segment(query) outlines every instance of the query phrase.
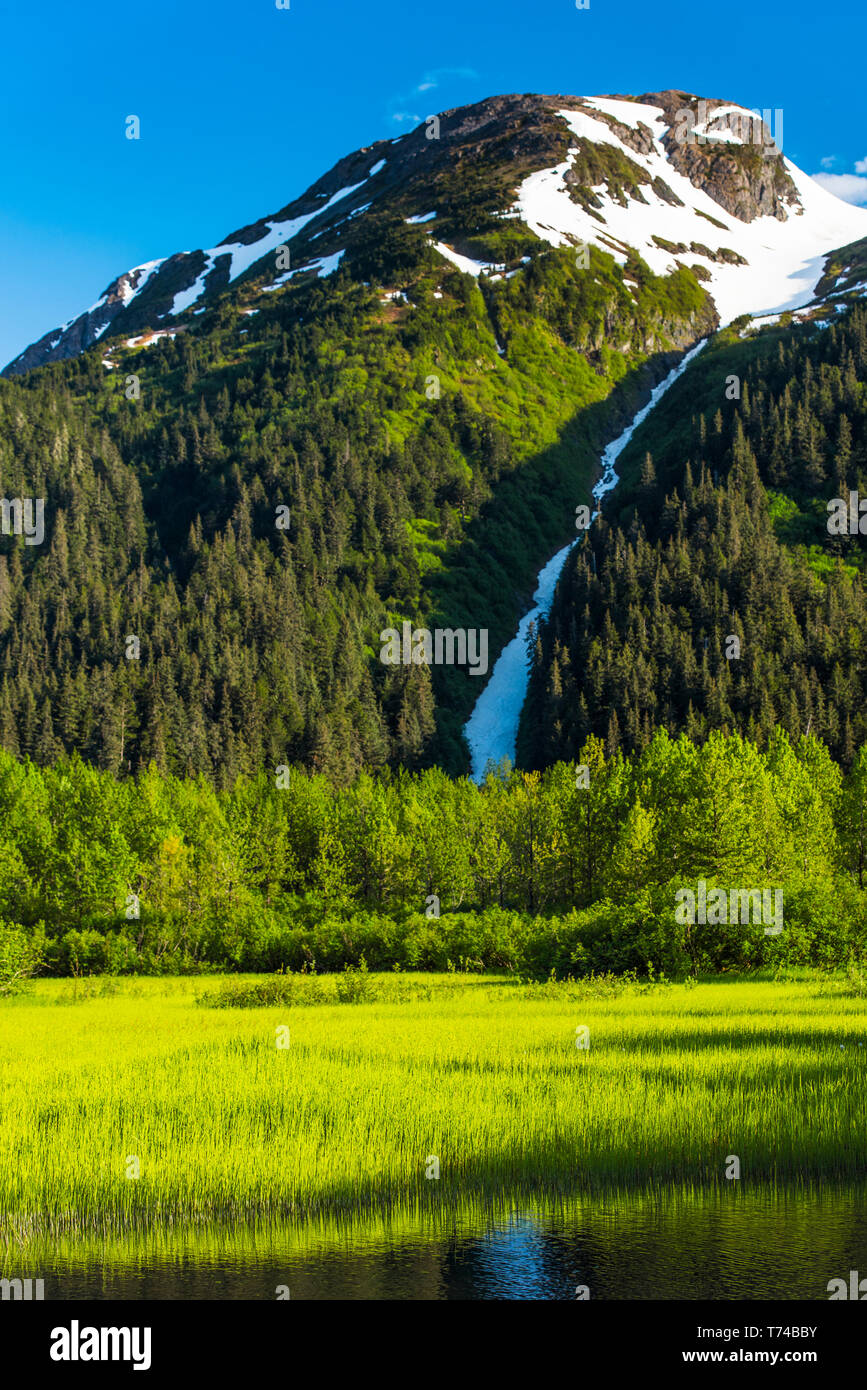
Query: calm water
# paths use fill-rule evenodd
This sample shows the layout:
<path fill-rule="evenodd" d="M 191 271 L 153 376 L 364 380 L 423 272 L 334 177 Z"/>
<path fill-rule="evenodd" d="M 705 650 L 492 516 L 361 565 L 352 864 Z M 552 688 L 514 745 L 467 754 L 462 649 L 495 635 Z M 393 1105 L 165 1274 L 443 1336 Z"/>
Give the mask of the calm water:
<path fill-rule="evenodd" d="M 477 1211 L 399 1215 L 365 1221 L 176 1229 L 102 1241 L 66 1238 L 54 1246 L 31 1244 L 4 1258 L 3 1276 L 44 1277 L 46 1299 L 276 1299 L 278 1286 L 287 1286 L 293 1300 L 575 1299 L 577 1285 L 587 1285 L 594 1300 L 828 1299 L 827 1281 L 857 1269 L 867 1275 L 867 1190 L 818 1189 L 813 1191 L 692 1193 L 584 1198 L 567 1204 L 497 1213 Z"/>

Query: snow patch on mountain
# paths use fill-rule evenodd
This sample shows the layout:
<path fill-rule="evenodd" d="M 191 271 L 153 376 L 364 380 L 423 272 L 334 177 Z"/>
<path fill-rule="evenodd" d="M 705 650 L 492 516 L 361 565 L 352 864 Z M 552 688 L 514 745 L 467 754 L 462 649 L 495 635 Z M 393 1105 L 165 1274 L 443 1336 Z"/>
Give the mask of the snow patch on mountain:
<path fill-rule="evenodd" d="M 295 267 L 285 272 L 271 283 L 263 288 L 266 292 L 277 290 L 287 283 L 296 275 L 315 269 L 318 277 L 322 278 L 336 270 L 345 252 L 341 250 L 331 255 L 324 256 Z"/>
<path fill-rule="evenodd" d="M 177 335 L 178 330 L 168 329 L 159 329 L 157 330 L 147 330 L 143 333 L 124 340 L 124 346 L 131 348 L 135 348 L 144 345 L 149 345 L 155 341 L 164 338 L 174 339 Z"/>
<path fill-rule="evenodd" d="M 643 123 L 650 126 L 657 121 L 662 113 L 660 108 L 646 103 L 636 102 L 616 98 L 596 97 L 582 97 L 584 104 L 613 118 L 623 125 L 635 130 Z"/>
<path fill-rule="evenodd" d="M 434 242 L 435 249 L 460 270 L 477 278 L 481 273 L 488 273 L 501 272 L 505 269 L 504 265 L 476 261 L 455 251 L 445 243 L 439 242 Z"/>
<path fill-rule="evenodd" d="M 703 266 L 711 278 L 705 285 L 714 300 L 723 326 L 744 313 L 775 312 L 802 306 L 810 297 L 822 273 L 824 257 L 830 251 L 867 235 L 867 210 L 853 207 L 832 196 L 788 160 L 784 164 L 796 187 L 801 206 L 792 205 L 784 222 L 766 215 L 745 223 L 727 213 L 717 202 L 677 170 L 668 159 L 662 141 L 669 127 L 661 108 L 613 99 L 589 98 L 587 103 L 635 129 L 640 121 L 653 133 L 653 151 L 645 156 L 624 143 L 606 122 L 583 111 L 563 110 L 559 113 L 577 138 L 612 146 L 654 179 L 661 179 L 684 206 L 671 206 L 647 184 L 640 185 L 644 203 L 626 194 L 626 207 L 610 196 L 605 185 L 595 188 L 603 222 L 572 200 L 564 177 L 572 165 L 569 158 L 554 168 L 531 173 L 520 186 L 515 209 L 535 234 L 556 247 L 584 241 L 612 254 L 621 266 L 627 261 L 626 248 L 634 247 L 655 274 L 668 275 L 680 264 Z M 693 250 L 677 254 L 659 246 L 654 237 L 679 245 L 697 244 L 713 252 L 729 249 L 744 258 L 746 265 L 718 263 Z M 733 111 L 741 108 L 725 107 L 712 112 Z"/>
<path fill-rule="evenodd" d="M 319 208 L 295 218 L 266 224 L 266 231 L 261 238 L 249 244 L 237 243 L 224 243 L 205 252 L 206 260 L 204 268 L 191 286 L 175 295 L 169 314 L 175 317 L 199 299 L 204 292 L 206 279 L 221 256 L 230 255 L 229 283 L 237 278 L 270 251 L 275 251 L 294 237 L 308 223 L 363 186 L 366 179 L 338 191 Z M 322 263 L 334 262 L 329 269 L 320 270 L 319 274 L 328 274 L 339 262 L 341 252 L 334 256 L 322 258 Z M 281 280 L 290 278 L 294 272 L 290 271 Z M 275 281 L 270 288 L 276 287 L 279 282 Z"/>
<path fill-rule="evenodd" d="M 116 298 L 119 298 L 124 308 L 143 290 L 155 271 L 164 263 L 164 257 L 135 267 L 127 271 L 114 282 L 86 312 L 93 314 L 107 305 L 111 293 L 116 289 Z M 71 320 L 62 331 L 66 331 L 75 320 Z"/>

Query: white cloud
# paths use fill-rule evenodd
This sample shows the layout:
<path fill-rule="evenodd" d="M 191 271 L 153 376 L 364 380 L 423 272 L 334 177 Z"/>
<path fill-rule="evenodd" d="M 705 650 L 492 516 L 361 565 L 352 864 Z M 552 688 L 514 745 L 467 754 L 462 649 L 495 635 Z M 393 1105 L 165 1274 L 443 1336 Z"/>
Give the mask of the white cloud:
<path fill-rule="evenodd" d="M 478 79 L 478 74 L 474 68 L 442 67 L 429 72 L 425 73 L 422 82 L 418 87 L 419 91 L 438 86 L 443 79 L 455 78 L 460 79 Z"/>
<path fill-rule="evenodd" d="M 855 170 L 857 174 L 863 174 L 867 175 L 867 156 L 864 159 L 855 161 Z"/>
<path fill-rule="evenodd" d="M 820 163 L 823 170 L 830 170 L 837 161 L 837 156 L 826 156 L 821 158 Z"/>
<path fill-rule="evenodd" d="M 867 177 L 861 177 L 856 174 L 843 174 L 817 173 L 812 176 L 816 182 L 828 191 L 845 202 L 856 205 L 867 205 Z M 864 162 L 860 160 L 856 168 Z"/>
<path fill-rule="evenodd" d="M 472 68 L 442 67 L 424 73 L 421 80 L 409 90 L 392 98 L 389 105 L 399 108 L 391 113 L 391 119 L 400 123 L 411 120 L 418 124 L 424 117 L 409 115 L 405 108 L 415 104 L 416 99 L 422 94 L 439 88 L 444 81 L 446 85 L 478 79 L 478 73 Z"/>

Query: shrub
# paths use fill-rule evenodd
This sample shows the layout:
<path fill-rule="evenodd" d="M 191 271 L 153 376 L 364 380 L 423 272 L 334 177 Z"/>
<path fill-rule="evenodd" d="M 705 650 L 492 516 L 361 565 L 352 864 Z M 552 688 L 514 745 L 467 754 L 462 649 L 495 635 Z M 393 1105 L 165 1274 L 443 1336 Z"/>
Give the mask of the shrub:
<path fill-rule="evenodd" d="M 44 952 L 44 928 L 42 923 L 37 924 L 37 928 L 28 930 L 0 919 L 0 996 L 9 996 L 19 993 L 26 987 L 26 982 L 42 967 Z"/>

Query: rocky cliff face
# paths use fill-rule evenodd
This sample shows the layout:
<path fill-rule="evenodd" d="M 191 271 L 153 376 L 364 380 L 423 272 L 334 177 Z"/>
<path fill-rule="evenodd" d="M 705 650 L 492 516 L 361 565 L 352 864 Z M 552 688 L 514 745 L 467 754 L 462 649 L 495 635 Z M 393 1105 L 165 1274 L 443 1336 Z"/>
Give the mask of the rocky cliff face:
<path fill-rule="evenodd" d="M 798 192 L 770 126 L 763 120 L 749 119 L 753 115 L 720 99 L 702 101 L 683 91 L 645 95 L 641 100 L 661 107 L 670 124 L 662 142 L 673 165 L 697 187 L 703 188 L 728 213 L 747 223 L 760 216 L 770 216 L 784 222 L 792 208 L 799 205 Z M 686 111 L 692 114 L 693 122 L 683 116 Z"/>
<path fill-rule="evenodd" d="M 774 140 L 772 128 L 754 114 L 721 99 L 703 99 L 682 91 L 648 93 L 637 98 L 622 96 L 616 100 L 658 108 L 668 125 L 661 142 L 671 165 L 738 219 L 747 223 L 760 216 L 771 216 L 784 221 L 790 208 L 799 202 L 796 186 L 786 168 L 782 152 Z M 653 153 L 655 133 L 640 117 L 634 125 L 602 111 L 602 118 L 621 142 L 645 157 Z"/>

